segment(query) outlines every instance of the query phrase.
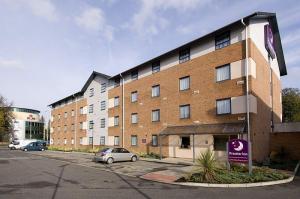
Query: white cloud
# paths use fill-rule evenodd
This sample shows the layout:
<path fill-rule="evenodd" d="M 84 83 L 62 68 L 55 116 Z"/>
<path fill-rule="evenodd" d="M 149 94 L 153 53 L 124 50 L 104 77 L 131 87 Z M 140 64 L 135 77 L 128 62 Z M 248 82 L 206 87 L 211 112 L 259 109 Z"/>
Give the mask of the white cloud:
<path fill-rule="evenodd" d="M 24 67 L 23 63 L 18 60 L 10 59 L 5 59 L 1 57 L 0 58 L 0 68 L 15 69 L 23 69 Z"/>
<path fill-rule="evenodd" d="M 166 1 L 156 0 L 141 0 L 141 7 L 139 11 L 133 16 L 131 25 L 126 24 L 128 28 L 129 26 L 132 30 L 144 35 L 155 35 L 159 33 L 159 31 L 164 29 L 168 27 L 171 22 L 159 12 L 161 11 L 165 11 L 170 9 L 174 9 L 178 12 L 182 12 L 183 13 L 194 9 L 202 7 L 212 0 L 184 0 L 186 1 L 178 0 L 170 0 Z"/>
<path fill-rule="evenodd" d="M 288 34 L 283 37 L 282 42 L 285 45 L 292 45 L 299 44 L 300 38 L 300 29 L 299 29 L 295 31 L 290 31 L 292 32 Z"/>
<path fill-rule="evenodd" d="M 4 0 L 4 3 L 17 9 L 29 9 L 32 13 L 33 15 L 44 18 L 50 21 L 56 21 L 58 18 L 57 10 L 55 6 L 51 0 Z"/>
<path fill-rule="evenodd" d="M 91 7 L 89 7 L 82 12 L 80 16 L 75 17 L 75 21 L 79 27 L 81 27 L 89 31 L 93 31 L 100 32 L 104 37 L 110 41 L 114 40 L 113 39 L 113 31 L 114 31 L 113 27 L 107 24 L 103 11 L 99 8 Z"/>

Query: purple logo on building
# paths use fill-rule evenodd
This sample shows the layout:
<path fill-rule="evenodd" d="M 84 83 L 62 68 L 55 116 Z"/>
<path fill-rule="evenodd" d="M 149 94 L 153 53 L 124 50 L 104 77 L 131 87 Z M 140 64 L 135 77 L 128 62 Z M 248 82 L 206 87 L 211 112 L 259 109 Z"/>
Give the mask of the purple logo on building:
<path fill-rule="evenodd" d="M 274 39 L 272 30 L 269 24 L 268 24 L 264 26 L 264 31 L 265 43 L 265 47 L 269 54 L 272 59 L 274 59 L 276 55 L 276 53 L 274 49 Z"/>
<path fill-rule="evenodd" d="M 233 139 L 228 142 L 228 160 L 232 162 L 248 162 L 248 143 L 246 140 L 238 139 Z"/>

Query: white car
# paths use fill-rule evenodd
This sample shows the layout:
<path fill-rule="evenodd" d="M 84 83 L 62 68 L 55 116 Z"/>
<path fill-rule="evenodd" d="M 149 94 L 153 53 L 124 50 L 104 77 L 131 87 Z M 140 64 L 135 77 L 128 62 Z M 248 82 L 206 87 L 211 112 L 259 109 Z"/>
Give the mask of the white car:
<path fill-rule="evenodd" d="M 21 147 L 23 147 L 29 144 L 29 143 L 37 141 L 36 139 L 27 139 L 25 140 L 15 140 L 10 144 L 9 144 L 8 148 L 12 150 L 21 149 Z"/>

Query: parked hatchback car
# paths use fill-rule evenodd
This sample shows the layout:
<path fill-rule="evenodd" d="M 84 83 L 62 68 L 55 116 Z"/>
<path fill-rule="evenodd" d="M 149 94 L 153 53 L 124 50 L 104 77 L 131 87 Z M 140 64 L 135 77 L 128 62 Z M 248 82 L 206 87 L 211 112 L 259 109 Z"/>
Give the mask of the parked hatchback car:
<path fill-rule="evenodd" d="M 21 147 L 21 150 L 26 151 L 43 151 L 47 149 L 47 145 L 46 142 L 36 141 L 37 142 L 32 142 L 23 147 Z"/>
<path fill-rule="evenodd" d="M 110 164 L 114 162 L 123 161 L 130 161 L 134 162 L 138 160 L 138 155 L 135 154 L 128 151 L 127 149 L 123 148 L 106 148 L 101 150 L 97 153 L 95 153 L 94 161 L 97 162 L 105 162 L 108 164 Z"/>

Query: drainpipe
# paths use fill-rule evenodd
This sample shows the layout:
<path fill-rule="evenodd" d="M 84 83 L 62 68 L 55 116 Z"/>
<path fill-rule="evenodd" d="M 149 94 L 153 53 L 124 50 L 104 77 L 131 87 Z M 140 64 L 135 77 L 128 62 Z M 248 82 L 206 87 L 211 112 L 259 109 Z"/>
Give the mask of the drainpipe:
<path fill-rule="evenodd" d="M 250 112 L 249 93 L 249 75 L 248 54 L 248 29 L 246 24 L 245 23 L 243 18 L 242 17 L 241 22 L 245 28 L 245 49 L 246 55 L 245 59 L 246 75 L 246 103 L 247 121 L 247 132 L 248 150 L 248 160 L 249 174 L 253 173 L 252 172 L 252 148 L 251 143 L 250 124 L 250 115 L 249 110 Z"/>
<path fill-rule="evenodd" d="M 78 126 L 77 121 L 77 100 L 74 94 L 73 96 L 75 99 L 75 139 L 74 137 L 75 145 L 75 149 L 77 149 L 77 124 Z"/>
<path fill-rule="evenodd" d="M 124 122 L 125 120 L 125 105 L 124 100 L 125 102 L 124 97 L 124 93 L 125 95 L 124 88 L 124 79 L 121 73 L 120 76 L 122 80 L 122 146 L 124 149 L 125 145 L 125 140 L 124 136 L 125 126 Z"/>

